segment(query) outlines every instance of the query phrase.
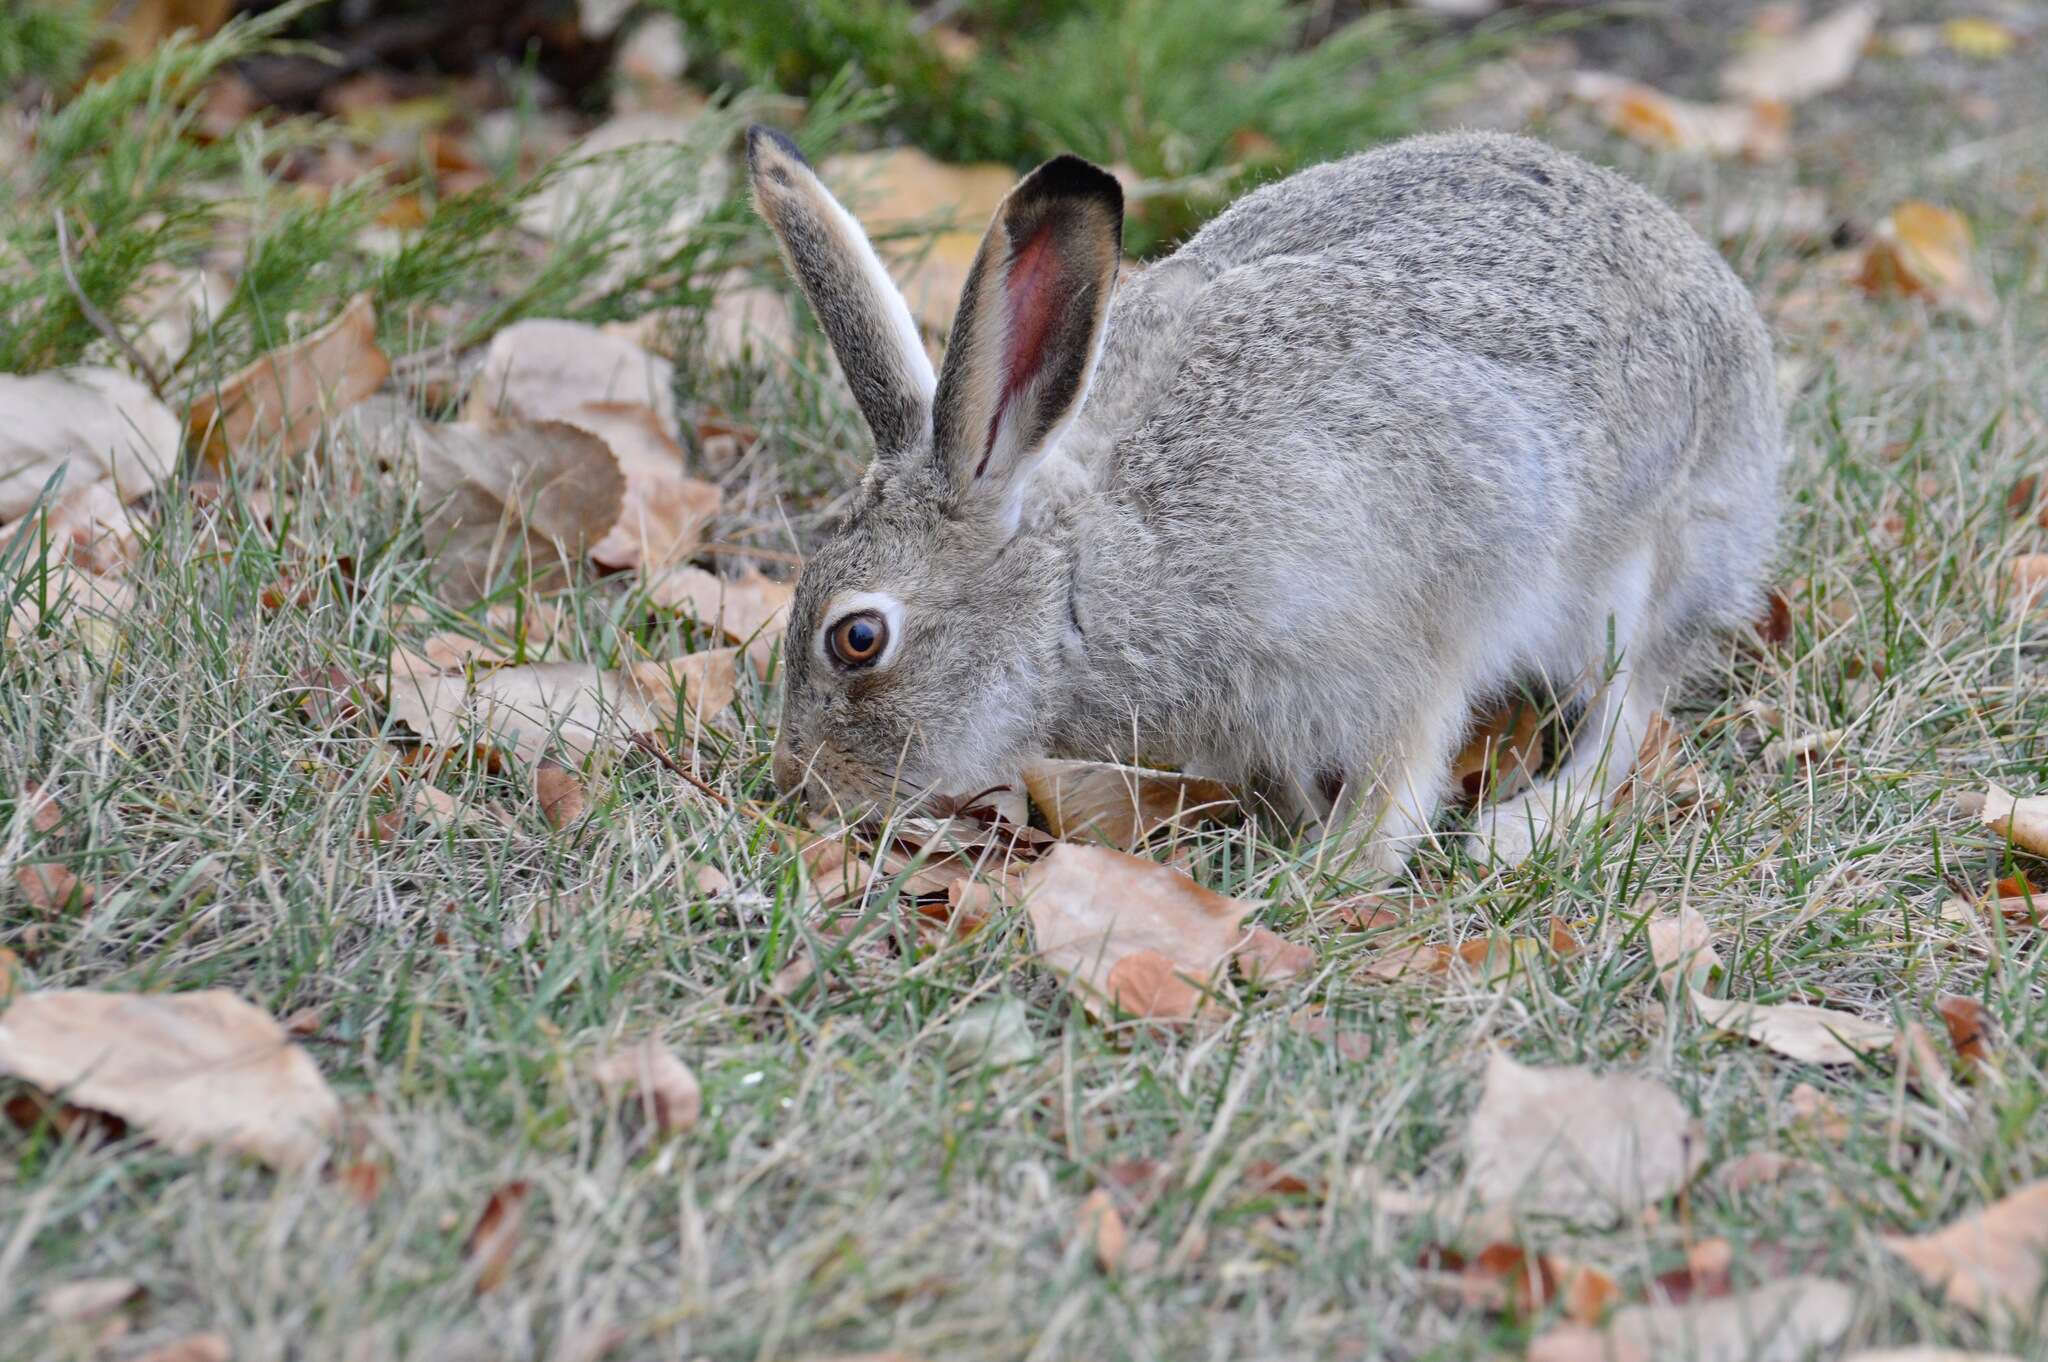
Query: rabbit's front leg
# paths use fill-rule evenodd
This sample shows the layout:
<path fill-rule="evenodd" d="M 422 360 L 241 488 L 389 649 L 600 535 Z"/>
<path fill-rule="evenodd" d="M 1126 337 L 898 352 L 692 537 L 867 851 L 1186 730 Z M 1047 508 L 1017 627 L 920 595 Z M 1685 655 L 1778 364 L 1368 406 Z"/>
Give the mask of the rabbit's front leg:
<path fill-rule="evenodd" d="M 1361 869 L 1374 877 L 1395 880 L 1403 874 L 1410 856 L 1434 840 L 1433 826 L 1447 787 L 1452 750 L 1468 718 L 1469 698 L 1452 687 L 1425 712 L 1416 716 L 1391 754 L 1370 769 L 1354 770 L 1343 777 L 1341 791 L 1325 791 L 1329 806 L 1325 826 L 1344 870 Z"/>

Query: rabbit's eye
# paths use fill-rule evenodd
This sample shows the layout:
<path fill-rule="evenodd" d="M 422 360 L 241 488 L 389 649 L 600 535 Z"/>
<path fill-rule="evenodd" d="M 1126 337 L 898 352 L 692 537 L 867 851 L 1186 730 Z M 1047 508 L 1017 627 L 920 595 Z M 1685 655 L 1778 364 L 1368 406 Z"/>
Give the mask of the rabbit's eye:
<path fill-rule="evenodd" d="M 886 621 L 878 613 L 862 611 L 849 615 L 834 625 L 828 636 L 829 647 L 835 661 L 848 668 L 858 668 L 872 664 L 880 655 L 887 644 L 888 630 Z"/>

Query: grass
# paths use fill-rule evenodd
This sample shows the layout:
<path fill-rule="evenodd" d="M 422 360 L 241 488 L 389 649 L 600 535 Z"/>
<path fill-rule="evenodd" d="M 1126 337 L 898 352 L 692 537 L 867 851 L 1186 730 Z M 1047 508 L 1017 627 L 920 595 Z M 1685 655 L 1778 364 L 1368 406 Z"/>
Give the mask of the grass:
<path fill-rule="evenodd" d="M 1634 1286 L 1710 1235 L 1731 1240 L 1739 1282 L 1770 1280 L 1792 1264 L 1862 1286 L 1854 1343 L 1930 1342 L 2043 1356 L 2048 1321 L 1993 1325 L 1942 1305 L 1884 1253 L 1875 1236 L 1937 1226 L 2039 1176 L 2048 1160 L 2048 966 L 2040 934 L 1959 927 L 1937 914 L 1950 889 L 2025 868 L 1953 805 L 1983 781 L 2048 789 L 2048 615 L 2017 620 L 1996 588 L 2001 563 L 2044 537 L 2004 505 L 2014 480 L 2048 462 L 2039 138 L 1949 170 L 1924 151 L 1959 137 L 1942 108 L 1908 102 L 1913 117 L 1865 121 L 1849 158 L 1817 146 L 1802 170 L 1862 222 L 1911 191 L 1967 210 L 2005 306 L 1987 330 L 1844 294 L 1834 330 L 1780 311 L 1784 354 L 1807 372 L 1791 407 L 1793 639 L 1781 650 L 1738 649 L 1681 726 L 1711 777 L 1701 806 L 1587 830 L 1507 877 L 1488 877 L 1452 849 L 1419 860 L 1413 927 L 1442 942 L 1565 919 L 1588 948 L 1502 982 L 1376 983 L 1359 969 L 1400 935 L 1335 932 L 1328 909 L 1355 889 L 1277 828 L 1205 829 L 1187 851 L 1201 883 L 1270 901 L 1261 920 L 1318 950 L 1316 976 L 1203 1031 L 1167 1038 L 1092 1023 L 1031 962 L 1027 927 L 1013 915 L 962 941 L 925 942 L 884 899 L 844 951 L 817 940 L 780 843 L 655 765 L 621 758 L 590 772 L 591 814 L 557 834 L 519 774 L 453 762 L 431 777 L 466 806 L 507 809 L 512 826 L 413 824 L 383 843 L 362 834 L 390 800 L 370 779 L 383 721 L 303 711 L 309 671 L 377 676 L 411 606 L 446 611 L 416 550 L 417 509 L 344 446 L 323 464 L 254 457 L 230 470 L 234 496 L 202 506 L 182 479 L 158 495 L 132 615 L 111 628 L 70 623 L 0 650 L 0 859 L 61 858 L 100 891 L 90 912 L 41 915 L 0 880 L 0 932 L 37 988 L 232 989 L 277 1015 L 318 1008 L 314 1056 L 351 1109 L 351 1144 L 387 1174 L 369 1206 L 334 1179 L 0 1127 L 0 1359 L 87 1358 L 96 1346 L 33 1308 L 39 1291 L 79 1276 L 132 1275 L 150 1292 L 124 1349 L 221 1328 L 241 1357 L 589 1358 L 615 1329 L 614 1358 L 791 1359 L 886 1346 L 927 1358 L 1476 1358 L 1517 1354 L 1542 1321 L 1484 1316 L 1426 1291 L 1414 1263 L 1447 1227 L 1388 1209 L 1381 1186 L 1449 1194 L 1485 1051 L 1656 1075 L 1699 1115 L 1712 1164 L 1761 1148 L 1805 1154 L 1818 1171 L 1735 1196 L 1704 1180 L 1672 1214 L 1604 1236 L 1537 1226 L 1536 1246 L 1582 1255 Z M 1974 996 L 1998 1023 L 2004 1077 L 1952 1113 L 1910 1094 L 1889 1061 L 1823 1072 L 1717 1037 L 1654 992 L 1640 928 L 1646 913 L 1683 900 L 1714 922 L 1735 996 L 1806 999 L 1929 1023 L 1940 993 Z M 814 536 L 830 505 L 780 494 L 861 457 L 856 421 L 819 363 L 781 375 L 686 373 L 688 410 L 715 398 L 765 436 L 729 477 L 726 537 Z M 532 308 L 627 312 L 648 293 L 585 290 L 579 264 L 533 295 L 470 286 L 503 223 L 482 208 L 411 276 L 388 263 L 309 282 L 291 304 L 317 311 L 363 282 L 396 277 L 387 314 L 458 283 L 463 327 L 488 327 Z M 596 1093 L 587 1062 L 603 1045 L 655 1034 L 698 1072 L 707 1112 L 694 1135 L 661 1143 Z M 15 365 L 90 356 L 97 336 L 66 316 L 25 198 L 9 239 L 36 268 L 0 276 Z M 1173 1182 L 1131 1225 L 1158 1263 L 1105 1278 L 1072 1233 L 1080 1200 L 1122 1160 L 1168 1162 Z M 664 656 L 705 641 L 599 580 L 569 593 L 576 657 Z M 493 1188 L 529 1182 L 527 1228 L 504 1285 L 480 1297 L 461 1245 Z M 706 774 L 727 797 L 764 793 L 775 696 L 746 687 L 732 740 L 705 753 Z M 1033 1054 L 1002 1068 L 959 1062 L 948 1040 L 973 1009 L 1004 1000 L 1025 1011 Z M 1752 698 L 1782 712 L 1786 734 L 1846 729 L 1838 761 L 1771 768 L 1737 713 Z M 1769 307 L 1817 274 L 1815 261 L 1763 243 L 1738 253 Z M 1285 1024 L 1298 1001 L 1317 1000 L 1373 1048 L 1350 1061 Z M 284 312 L 252 293 L 238 330 L 190 364 L 228 370 Z M 1678 196 L 1728 186 L 1592 140 L 1586 144 Z M 1791 1093 L 1815 1085 L 1847 1120 L 1839 1142 L 1800 1125 Z M 58 792 L 64 826 L 33 835 L 15 795 L 31 779 Z M 822 950 L 820 982 L 785 1004 L 767 986 L 792 957 Z M 729 204 L 707 236 L 742 254 L 761 240 Z M 281 572 L 319 585 L 308 600 L 264 604 Z M 1260 1190 L 1261 1160 L 1300 1175 L 1307 1194 Z M 100 156 L 149 130 L 124 117 L 105 127 Z M 125 284 L 82 271 L 88 291 L 118 306 Z M 731 893 L 696 891 L 695 866 L 724 870 Z M 45 189 L 100 193 L 46 170 Z M 159 231 L 138 214 L 101 233 Z M 256 492 L 291 514 L 265 523 Z"/>

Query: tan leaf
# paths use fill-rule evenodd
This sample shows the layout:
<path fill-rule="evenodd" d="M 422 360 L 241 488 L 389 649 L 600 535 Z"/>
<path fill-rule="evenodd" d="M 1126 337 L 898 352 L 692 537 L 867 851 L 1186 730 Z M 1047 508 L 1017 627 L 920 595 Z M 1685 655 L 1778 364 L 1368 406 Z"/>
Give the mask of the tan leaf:
<path fill-rule="evenodd" d="M 1288 1017 L 1289 1027 L 1297 1033 L 1332 1048 L 1340 1058 L 1354 1062 L 1361 1062 L 1369 1058 L 1373 1049 L 1373 1037 L 1367 1033 L 1342 1029 L 1319 1004 L 1311 1004 L 1297 1010 Z"/>
<path fill-rule="evenodd" d="M 2016 556 L 2006 564 L 2006 574 L 2010 582 L 2018 608 L 2023 611 L 2029 610 L 2048 597 L 2048 553 L 2030 553 Z"/>
<path fill-rule="evenodd" d="M 1190 825 L 1201 816 L 1236 807 L 1229 790 L 1218 783 L 1172 772 L 1100 762 L 1072 760 L 1043 760 L 1027 766 L 1021 776 L 1031 801 L 1054 836 L 1068 840 L 1093 840 L 1132 850 L 1154 832 L 1170 824 Z"/>
<path fill-rule="evenodd" d="M 444 749 L 460 748 L 467 734 L 509 752 L 525 764 L 540 762 L 554 742 L 578 761 L 601 746 L 619 747 L 636 734 L 664 728 L 680 714 L 690 721 L 714 715 L 731 702 L 730 658 L 713 651 L 662 662 L 635 664 L 620 672 L 607 672 L 585 663 L 539 663 L 494 669 L 471 678 L 435 675 L 394 677 L 388 701 L 393 716 L 432 746 Z"/>
<path fill-rule="evenodd" d="M 1315 952 L 1308 947 L 1291 941 L 1264 927 L 1253 927 L 1245 936 L 1233 955 L 1238 970 L 1248 981 L 1266 987 L 1287 983 L 1312 972 L 1316 965 Z"/>
<path fill-rule="evenodd" d="M 735 642 L 746 646 L 749 658 L 765 675 L 774 646 L 781 640 L 795 587 L 774 581 L 752 566 L 740 578 L 724 578 L 699 568 L 681 566 L 648 579 L 648 594 L 656 605 L 683 612 Z"/>
<path fill-rule="evenodd" d="M 618 1100 L 621 1096 L 636 1097 L 662 1135 L 687 1133 L 696 1126 L 702 1111 L 701 1089 L 694 1072 L 650 1036 L 630 1046 L 609 1053 L 597 1063 L 592 1073 L 608 1100 Z"/>
<path fill-rule="evenodd" d="M 1466 1130 L 1467 1182 L 1479 1202 L 1602 1224 L 1630 1216 L 1680 1190 L 1697 1169 L 1705 1143 L 1695 1123 L 1671 1091 L 1647 1078 L 1570 1068 L 1544 1069 L 1523 1066 L 1497 1051 L 1489 1059 L 1483 1091 Z"/>
<path fill-rule="evenodd" d="M 703 542 L 703 531 L 720 509 L 723 497 L 717 485 L 687 476 L 684 450 L 659 428 L 657 414 L 645 406 L 590 403 L 563 419 L 605 439 L 618 461 L 625 481 L 620 519 L 589 551 L 593 562 L 610 569 L 659 570 L 689 558 Z"/>
<path fill-rule="evenodd" d="M 117 1310 L 143 1294 L 143 1287 L 134 1279 L 123 1277 L 81 1279 L 62 1283 L 44 1290 L 38 1299 L 38 1305 L 43 1313 L 60 1322 L 73 1324 L 87 1322 Z"/>
<path fill-rule="evenodd" d="M 339 1104 L 311 1059 L 270 1016 L 225 990 L 159 995 L 60 990 L 23 993 L 0 1018 L 0 1069 L 85 1108 L 112 1113 L 182 1153 L 216 1143 L 279 1167 L 297 1167 L 319 1159 L 340 1117 Z"/>
<path fill-rule="evenodd" d="M 2013 844 L 2037 856 L 2048 856 L 2048 796 L 2018 797 L 1994 784 L 1987 787 L 1981 814 L 1983 822 L 2002 837 L 2008 838 Z"/>
<path fill-rule="evenodd" d="M 278 445 L 287 456 L 300 453 L 314 441 L 328 419 L 377 392 L 391 372 L 388 360 L 376 343 L 376 319 L 369 294 L 358 295 L 327 325 L 295 342 L 272 350 L 220 385 L 193 395 L 187 429 L 213 465 L 224 465 L 232 455 L 247 452 L 250 446 Z"/>
<path fill-rule="evenodd" d="M 1032 923 L 1039 959 L 1073 989 L 1090 1012 L 1100 1017 L 1105 1003 L 1115 998 L 1110 973 L 1128 957 L 1150 951 L 1167 962 L 1164 974 L 1150 961 L 1132 967 L 1118 982 L 1132 992 L 1131 1001 L 1155 1001 L 1171 1016 L 1187 1015 L 1188 998 L 1173 982 L 1213 982 L 1243 936 L 1242 919 L 1258 905 L 1211 892 L 1178 871 L 1140 857 L 1098 846 L 1061 842 L 1024 875 L 1024 907 Z M 1138 998 L 1140 984 L 1154 992 Z"/>
<path fill-rule="evenodd" d="M 1806 1160 L 1772 1151 L 1752 1151 L 1739 1157 L 1717 1170 L 1714 1176 L 1722 1188 L 1732 1194 L 1739 1194 L 1750 1189 L 1779 1181 L 1791 1172 L 1812 1169 L 1813 1165 Z"/>
<path fill-rule="evenodd" d="M 1757 1287 L 1747 1292 L 1675 1305 L 1637 1304 L 1616 1310 L 1603 1329 L 1574 1323 L 1554 1327 L 1530 1342 L 1527 1362 L 1656 1362 L 1683 1357 L 1688 1362 L 1803 1362 L 1844 1334 L 1856 1315 L 1856 1294 L 1850 1287 L 1824 1279 L 1802 1276 Z"/>
<path fill-rule="evenodd" d="M 1123 1261 L 1127 1245 L 1127 1231 L 1122 1217 L 1115 1205 L 1112 1193 L 1107 1188 L 1097 1188 L 1084 1199 L 1078 1209 L 1075 1222 L 1077 1234 L 1090 1244 L 1098 1267 L 1106 1274 L 1114 1274 Z"/>
<path fill-rule="evenodd" d="M 226 1335 L 217 1331 L 207 1331 L 186 1336 L 136 1356 L 132 1362 L 232 1362 L 233 1349 Z"/>
<path fill-rule="evenodd" d="M 562 421 L 583 426 L 591 404 L 599 404 L 599 421 L 636 409 L 652 412 L 657 434 L 674 446 L 681 434 L 674 393 L 674 365 L 621 334 L 581 322 L 535 319 L 513 323 L 493 336 L 480 369 L 466 393 L 462 416 L 469 424 L 488 425 L 498 421 Z"/>
<path fill-rule="evenodd" d="M 2028 1184 L 2008 1196 L 1937 1231 L 1917 1236 L 1883 1236 L 1880 1241 L 1933 1288 L 1944 1289 L 1949 1300 L 1983 1316 L 2001 1307 L 2017 1318 L 2026 1319 L 2037 1307 L 2044 1284 L 2048 1284 L 2048 1178 Z"/>
<path fill-rule="evenodd" d="M 12 871 L 18 887 L 31 906 L 40 912 L 85 911 L 96 901 L 96 889 L 92 884 L 82 881 L 63 863 L 48 861 L 26 861 L 17 864 Z"/>
<path fill-rule="evenodd" d="M 1763 747 L 1760 759 L 1763 765 L 1769 768 L 1780 768 L 1792 760 L 1804 766 L 1834 754 L 1846 740 L 1846 730 L 1837 728 L 1791 737 L 1773 739 Z"/>
<path fill-rule="evenodd" d="M 1907 201 L 1897 206 L 1876 228 L 1864 254 L 1857 284 L 1867 292 L 1925 298 L 1936 307 L 1956 313 L 1977 324 L 1988 325 L 1997 315 L 1997 301 L 1974 261 L 1974 243 L 1968 222 L 1954 211 L 1922 201 Z"/>
<path fill-rule="evenodd" d="M 67 564 L 56 564 L 33 578 L 9 614 L 6 635 L 10 642 L 29 636 L 46 622 L 53 627 L 65 622 L 73 624 L 79 635 L 94 647 L 106 648 L 117 639 L 120 625 L 135 607 L 135 591 L 126 581 L 85 572 Z M 47 622 L 43 606 L 48 605 Z"/>
<path fill-rule="evenodd" d="M 1816 1064 L 1853 1063 L 1866 1054 L 1891 1048 L 1896 1042 L 1896 1031 L 1889 1024 L 1871 1021 L 1852 1014 L 1808 1004 L 1757 1004 L 1735 999 L 1710 998 L 1694 990 L 1692 999 L 1703 1020 L 1717 1029 L 1742 1036 L 1790 1058 Z"/>
<path fill-rule="evenodd" d="M 1992 1023 L 1988 1011 L 1974 999 L 1957 996 L 1947 996 L 1938 1001 L 1937 1008 L 1944 1021 L 1954 1050 L 1967 1067 L 1975 1068 L 1990 1058 Z"/>
<path fill-rule="evenodd" d="M 1174 1021 L 1191 1021 L 1202 1013 L 1207 998 L 1200 979 L 1192 978 L 1170 958 L 1155 950 L 1142 949 L 1118 959 L 1109 969 L 1102 985 L 1102 993 L 1116 1010 L 1129 1016 Z"/>
<path fill-rule="evenodd" d="M 1794 1087 L 1787 1098 L 1792 1114 L 1792 1127 L 1826 1143 L 1840 1144 L 1846 1140 L 1850 1131 L 1849 1121 L 1834 1102 L 1811 1084 L 1802 1082 Z"/>
<path fill-rule="evenodd" d="M 1783 159 L 1789 148 L 1789 112 L 1782 102 L 1704 103 L 1678 99 L 1647 85 L 1599 72 L 1577 72 L 1569 86 L 1573 97 L 1591 105 L 1617 133 L 1645 145 L 1675 152 L 1721 156 L 1741 155 L 1757 162 Z"/>
<path fill-rule="evenodd" d="M 163 483 L 177 463 L 183 430 L 175 414 L 140 382 L 115 369 L 75 366 L 26 376 L 0 374 L 0 527 L 26 516 L 60 468 L 66 471 L 59 495 L 74 493 L 99 482 L 109 483 L 118 502 L 135 501 Z M 17 525 L 0 535 L 4 543 Z"/>
<path fill-rule="evenodd" d="M 530 1183 L 515 1179 L 498 1187 L 490 1195 L 464 1246 L 464 1256 L 472 1265 L 475 1276 L 474 1291 L 480 1295 L 492 1291 L 504 1282 L 523 1237 L 525 1211 L 531 1195 Z"/>
<path fill-rule="evenodd" d="M 30 828 L 36 833 L 47 834 L 54 832 L 61 826 L 64 815 L 63 808 L 53 792 L 36 782 L 28 782 L 23 788 L 20 804 L 27 816 Z"/>
<path fill-rule="evenodd" d="M 0 946 L 0 1003 L 7 1003 L 21 987 L 22 964 L 19 957 L 11 948 Z"/>
<path fill-rule="evenodd" d="M 1453 762 L 1451 773 L 1453 784 L 1469 802 L 1485 798 L 1504 800 L 1530 785 L 1542 764 L 1544 753 L 1540 711 L 1533 705 L 1515 701 L 1480 717 L 1470 738 Z"/>
<path fill-rule="evenodd" d="M 122 503 L 110 480 L 102 480 L 79 484 L 68 482 L 47 505 L 39 525 L 28 520 L 0 526 L 0 547 L 11 543 L 25 532 L 31 541 L 46 541 L 49 562 L 66 562 L 88 573 L 111 574 L 125 569 L 134 559 L 140 547 L 138 523 Z"/>
<path fill-rule="evenodd" d="M 559 831 L 580 822 L 587 810 L 588 800 L 583 785 L 574 773 L 559 765 L 543 761 L 535 768 L 535 787 L 537 799 L 544 817 L 551 827 Z"/>
<path fill-rule="evenodd" d="M 1722 966 L 1713 942 L 1711 929 L 1697 910 L 1685 905 L 1676 916 L 1654 918 L 1646 925 L 1646 933 L 1661 982 L 1666 989 L 1676 988 L 1682 974 L 1694 989 L 1704 989 L 1713 973 Z"/>
<path fill-rule="evenodd" d="M 1795 34 L 1772 42 L 1757 45 L 1722 69 L 1721 84 L 1730 94 L 1749 100 L 1803 101 L 1846 84 L 1875 28 L 1879 8 L 1868 0 L 1847 4 Z"/>

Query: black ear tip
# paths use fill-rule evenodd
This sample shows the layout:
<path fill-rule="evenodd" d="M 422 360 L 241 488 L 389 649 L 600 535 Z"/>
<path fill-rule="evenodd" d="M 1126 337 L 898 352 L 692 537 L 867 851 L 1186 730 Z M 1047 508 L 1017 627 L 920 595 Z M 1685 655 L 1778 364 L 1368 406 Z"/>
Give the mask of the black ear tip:
<path fill-rule="evenodd" d="M 758 169 L 760 157 L 764 147 L 773 147 L 776 152 L 808 168 L 810 164 L 794 140 L 783 131 L 759 123 L 748 126 L 746 137 L 747 155 L 750 172 Z"/>
<path fill-rule="evenodd" d="M 1074 154 L 1066 153 L 1046 162 L 1032 172 L 1028 180 L 1038 192 L 1064 197 L 1091 197 L 1111 204 L 1120 215 L 1123 205 L 1122 185 L 1110 172 Z"/>

